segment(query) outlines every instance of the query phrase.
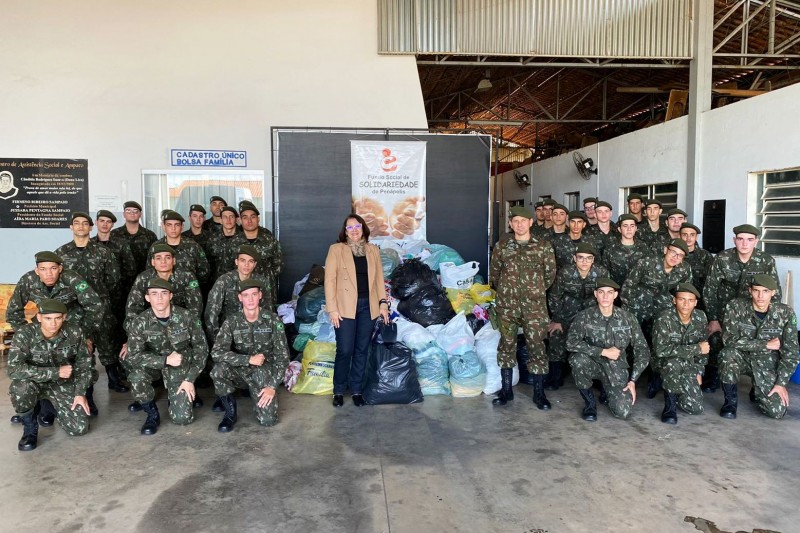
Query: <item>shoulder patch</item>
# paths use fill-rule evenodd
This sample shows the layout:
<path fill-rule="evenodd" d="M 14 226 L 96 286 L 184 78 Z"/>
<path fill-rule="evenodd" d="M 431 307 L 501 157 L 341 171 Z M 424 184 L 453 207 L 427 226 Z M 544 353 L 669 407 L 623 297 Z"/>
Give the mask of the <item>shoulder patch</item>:
<path fill-rule="evenodd" d="M 89 286 L 87 282 L 85 281 L 81 281 L 76 285 L 75 290 L 80 293 L 81 293 L 87 290 Z"/>
<path fill-rule="evenodd" d="M 197 280 L 193 280 L 188 284 L 189 288 L 197 288 L 199 287 L 199 283 Z"/>
<path fill-rule="evenodd" d="M 284 326 L 282 322 L 277 322 L 276 327 L 276 328 L 278 331 L 282 331 L 284 330 Z"/>

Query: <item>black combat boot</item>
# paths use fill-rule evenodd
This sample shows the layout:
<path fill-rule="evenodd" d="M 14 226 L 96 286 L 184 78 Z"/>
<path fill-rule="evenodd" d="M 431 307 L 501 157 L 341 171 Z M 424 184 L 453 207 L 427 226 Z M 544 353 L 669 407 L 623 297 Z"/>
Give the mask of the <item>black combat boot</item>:
<path fill-rule="evenodd" d="M 661 422 L 669 424 L 677 424 L 677 394 L 669 393 L 665 390 L 663 391 L 665 404 L 661 417 Z"/>
<path fill-rule="evenodd" d="M 57 413 L 53 405 L 50 400 L 46 399 L 42 399 L 39 404 L 40 406 L 40 410 L 38 416 L 38 425 L 45 427 L 49 427 L 53 426 L 55 419 Z"/>
<path fill-rule="evenodd" d="M 608 405 L 609 402 L 607 392 L 602 382 L 597 381 L 598 385 L 599 383 L 599 388 L 600 392 L 598 400 L 600 403 L 604 405 Z"/>
<path fill-rule="evenodd" d="M 729 419 L 736 419 L 737 408 L 738 404 L 737 391 L 737 383 L 723 383 L 721 384 L 724 395 L 724 402 L 720 410 L 720 416 Z"/>
<path fill-rule="evenodd" d="M 89 386 L 86 392 L 86 396 L 87 402 L 89 406 L 89 416 L 98 416 L 98 409 L 93 397 L 93 393 L 94 389 L 93 384 Z"/>
<path fill-rule="evenodd" d="M 512 384 L 513 368 L 503 368 L 500 370 L 502 387 L 495 398 L 492 401 L 493 405 L 505 405 L 510 401 L 514 400 Z"/>
<path fill-rule="evenodd" d="M 549 370 L 548 377 L 545 382 L 545 390 L 557 390 L 564 385 L 564 381 L 563 372 L 565 363 L 561 361 L 551 361 L 549 364 Z"/>
<path fill-rule="evenodd" d="M 751 403 L 755 403 L 756 401 L 755 391 L 754 386 L 751 386 L 751 388 L 749 392 L 749 399 Z"/>
<path fill-rule="evenodd" d="M 197 392 L 197 390 L 195 390 L 195 397 L 192 403 L 193 408 L 196 409 L 200 408 L 204 406 L 204 403 L 202 399 Z"/>
<path fill-rule="evenodd" d="M 582 412 L 582 416 L 583 420 L 588 421 L 597 421 L 597 412 L 595 400 L 593 393 L 591 389 L 580 389 L 579 392 L 585 403 L 584 408 Z"/>
<path fill-rule="evenodd" d="M 212 407 L 212 412 L 224 412 L 225 408 L 219 396 L 217 396 L 215 401 Z"/>
<path fill-rule="evenodd" d="M 663 385 L 663 381 L 661 375 L 657 372 L 653 372 L 647 388 L 646 394 L 647 398 L 652 399 L 656 396 L 659 391 L 662 390 Z"/>
<path fill-rule="evenodd" d="M 225 413 L 218 427 L 218 432 L 231 432 L 237 419 L 237 402 L 235 398 L 232 394 L 227 394 L 229 395 L 219 397 L 225 409 Z"/>
<path fill-rule="evenodd" d="M 714 393 L 720 386 L 720 382 L 718 370 L 718 367 L 714 365 L 706 365 L 704 371 L 701 388 L 702 392 L 707 393 Z"/>
<path fill-rule="evenodd" d="M 39 403 L 37 403 L 36 407 L 32 410 L 22 414 L 20 416 L 23 426 L 23 434 L 18 444 L 18 451 L 32 451 L 37 447 L 39 426 L 37 418 L 40 411 Z"/>
<path fill-rule="evenodd" d="M 141 435 L 154 435 L 157 431 L 160 424 L 160 414 L 157 407 L 156 402 L 153 400 L 142 404 L 142 409 L 147 413 L 147 417 L 141 429 Z"/>
<path fill-rule="evenodd" d="M 551 405 L 545 395 L 544 388 L 544 374 L 534 374 L 533 391 L 533 401 L 539 410 L 547 410 L 551 409 Z"/>
<path fill-rule="evenodd" d="M 13 424 L 22 424 L 22 419 L 20 415 L 15 414 L 10 417 L 10 422 Z"/>
<path fill-rule="evenodd" d="M 115 363 L 105 366 L 108 380 L 108 389 L 120 393 L 124 393 L 129 392 L 129 389 L 121 380 L 117 363 Z"/>
<path fill-rule="evenodd" d="M 128 408 L 129 412 L 139 412 L 143 410 L 142 404 L 138 401 L 134 401 L 128 405 Z"/>

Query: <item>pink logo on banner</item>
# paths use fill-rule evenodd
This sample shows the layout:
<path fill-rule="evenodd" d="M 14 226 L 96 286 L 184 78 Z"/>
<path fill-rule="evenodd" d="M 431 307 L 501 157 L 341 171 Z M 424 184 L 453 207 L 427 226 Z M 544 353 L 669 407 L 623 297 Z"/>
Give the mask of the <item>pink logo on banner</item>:
<path fill-rule="evenodd" d="M 383 148 L 382 153 L 383 157 L 381 161 L 381 169 L 385 172 L 393 172 L 397 170 L 397 157 L 393 155 L 391 149 L 387 148 Z"/>

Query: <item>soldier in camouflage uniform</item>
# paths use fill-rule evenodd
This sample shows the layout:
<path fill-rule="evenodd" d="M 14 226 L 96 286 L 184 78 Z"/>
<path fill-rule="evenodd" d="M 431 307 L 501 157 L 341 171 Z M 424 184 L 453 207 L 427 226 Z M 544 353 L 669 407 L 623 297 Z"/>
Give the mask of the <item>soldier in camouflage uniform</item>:
<path fill-rule="evenodd" d="M 689 250 L 685 260 L 690 266 L 692 270 L 692 274 L 693 284 L 702 295 L 698 303 L 698 308 L 704 311 L 705 307 L 702 297 L 706 276 L 714 257 L 710 252 L 697 246 L 697 237 L 701 232 L 698 227 L 690 223 L 685 222 L 681 225 L 680 234 L 680 238 L 686 243 Z"/>
<path fill-rule="evenodd" d="M 643 196 L 637 193 L 632 193 L 627 196 L 628 214 L 633 216 L 637 224 L 641 223 L 644 218 L 642 212 L 644 206 L 643 204 L 644 200 Z"/>
<path fill-rule="evenodd" d="M 661 214 L 663 210 L 662 202 L 656 199 L 647 199 L 645 202 L 645 220 L 640 225 L 638 232 L 638 239 L 651 249 L 653 254 L 660 256 L 663 248 L 669 241 L 669 233 L 666 227 L 661 223 Z"/>
<path fill-rule="evenodd" d="M 160 416 L 156 403 L 153 382 L 162 378 L 168 395 L 169 402 L 168 409 L 172 422 L 185 426 L 194 420 L 193 403 L 196 397 L 194 381 L 204 366 L 208 356 L 208 347 L 200 319 L 195 314 L 172 303 L 172 287 L 169 282 L 157 277 L 148 282 L 146 298 L 151 307 L 133 319 L 129 331 L 129 344 L 128 363 L 131 369 L 129 376 L 135 400 L 141 403 L 143 410 L 148 414 L 140 433 L 147 435 L 155 434 L 160 424 Z"/>
<path fill-rule="evenodd" d="M 234 249 L 230 243 L 240 230 L 236 222 L 239 215 L 235 208 L 226 205 L 222 210 L 220 218 L 221 222 L 221 230 L 213 232 L 208 242 L 208 249 L 210 253 L 211 264 L 214 268 L 213 277 L 215 281 L 224 273 L 229 272 L 235 268 L 234 261 L 236 252 L 238 247 Z"/>
<path fill-rule="evenodd" d="M 649 349 L 639 326 L 633 314 L 613 305 L 620 287 L 611 278 L 599 278 L 595 292 L 598 305 L 581 311 L 572 322 L 567 338 L 567 348 L 570 353 L 569 359 L 576 385 L 585 403 L 582 415 L 583 420 L 593 421 L 597 419 L 596 403 L 591 388 L 593 379 L 600 380 L 607 394 L 609 408 L 615 417 L 625 419 L 630 417 L 636 398 L 635 382 L 647 366 L 650 358 Z M 633 369 L 629 367 L 626 352 L 630 346 L 633 352 Z"/>
<path fill-rule="evenodd" d="M 763 414 L 772 418 L 783 418 L 789 404 L 788 383 L 800 360 L 798 356 L 798 335 L 796 314 L 790 307 L 773 300 L 780 286 L 770 274 L 756 274 L 750 283 L 750 298 L 733 299 L 726 307 L 723 320 L 724 329 L 723 338 L 725 346 L 720 353 L 720 373 L 725 399 L 719 416 L 732 419 L 736 418 L 737 406 L 737 386 L 740 374 L 751 375 L 754 390 L 751 397 Z"/>
<path fill-rule="evenodd" d="M 535 212 L 535 223 L 532 227 L 532 231 L 536 228 L 544 225 L 545 218 L 544 213 L 544 201 L 539 201 L 534 204 Z"/>
<path fill-rule="evenodd" d="M 255 247 L 261 258 L 257 264 L 255 272 L 268 278 L 270 283 L 270 302 L 277 302 L 277 285 L 282 263 L 282 251 L 278 241 L 269 230 L 259 225 L 260 212 L 251 202 L 241 202 L 239 212 L 242 230 L 228 242 L 230 256 L 235 258 L 241 245 L 248 244 Z M 268 303 L 263 301 L 262 305 Z"/>
<path fill-rule="evenodd" d="M 98 210 L 95 218 L 97 234 L 89 240 L 104 247 L 114 255 L 120 267 L 121 279 L 119 284 L 111 289 L 111 309 L 117 319 L 121 331 L 121 326 L 124 319 L 124 309 L 129 291 L 137 275 L 136 268 L 136 262 L 129 244 L 126 240 L 111 238 L 111 232 L 117 220 L 116 216 L 111 212 L 106 210 Z"/>
<path fill-rule="evenodd" d="M 621 285 L 625 282 L 632 268 L 643 258 L 650 254 L 650 249 L 636 238 L 637 226 L 635 217 L 629 213 L 620 216 L 617 223 L 620 237 L 609 242 L 603 254 L 602 263 L 608 270 L 609 275 L 617 284 Z"/>
<path fill-rule="evenodd" d="M 588 197 L 583 200 L 584 213 L 587 218 L 587 226 L 591 227 L 592 226 L 597 224 L 596 209 L 597 202 L 597 198 L 592 197 Z"/>
<path fill-rule="evenodd" d="M 546 297 L 546 291 L 554 281 L 556 270 L 554 253 L 550 242 L 531 236 L 532 214 L 525 207 L 513 207 L 511 211 L 511 226 L 515 236 L 497 244 L 492 254 L 490 266 L 490 281 L 497 292 L 496 301 L 496 310 L 500 323 L 501 340 L 498 349 L 498 364 L 501 369 L 502 388 L 495 401 L 499 406 L 514 398 L 511 389 L 512 370 L 516 363 L 517 333 L 519 326 L 523 328 L 530 356 L 528 365 L 529 373 L 534 375 L 534 385 L 533 400 L 539 409 L 550 409 L 551 405 L 545 396 L 543 380 L 549 368 L 543 342 L 546 336 L 548 320 Z"/>
<path fill-rule="evenodd" d="M 211 354 L 215 364 L 212 374 L 216 393 L 225 407 L 225 413 L 218 427 L 219 432 L 231 432 L 237 419 L 237 403 L 233 394 L 236 387 L 247 388 L 254 403 L 255 415 L 261 425 L 272 426 L 278 421 L 278 404 L 276 392 L 289 361 L 288 346 L 282 322 L 269 308 L 260 305 L 260 300 L 266 289 L 258 279 L 250 278 L 240 282 L 238 295 L 242 308 L 224 322 L 218 334 Z"/>
<path fill-rule="evenodd" d="M 65 322 L 67 308 L 61 300 L 43 299 L 38 302 L 37 321 L 23 326 L 16 331 L 9 354 L 8 371 L 10 382 L 9 393 L 13 407 L 24 425 L 23 435 L 17 446 L 20 451 L 30 451 L 37 447 L 39 424 L 37 418 L 40 400 L 47 399 L 54 402 L 60 424 L 70 436 L 83 435 L 89 430 L 88 417 L 89 407 L 84 393 L 89 385 L 91 377 L 91 361 L 82 329 L 75 323 Z"/>
<path fill-rule="evenodd" d="M 148 261 L 153 259 L 153 247 L 157 244 L 167 244 L 175 251 L 176 268 L 193 273 L 201 286 L 210 285 L 211 277 L 211 268 L 204 249 L 193 239 L 182 238 L 183 227 L 185 220 L 182 215 L 172 210 L 166 210 L 162 215 L 162 226 L 165 236 L 158 240 L 150 249 L 148 255 Z"/>
<path fill-rule="evenodd" d="M 189 220 L 191 226 L 180 235 L 184 238 L 193 240 L 201 246 L 208 256 L 207 244 L 211 236 L 212 230 L 208 229 L 204 229 L 206 210 L 201 204 L 191 204 L 189 212 Z"/>
<path fill-rule="evenodd" d="M 597 224 L 589 227 L 586 231 L 586 235 L 590 237 L 594 240 L 594 245 L 598 252 L 598 259 L 603 255 L 606 247 L 610 245 L 612 241 L 618 240 L 619 236 L 616 225 L 611 219 L 612 215 L 612 208 L 611 204 L 605 201 L 597 201 L 595 211 L 597 218 Z"/>
<path fill-rule="evenodd" d="M 221 215 L 223 208 L 227 207 L 228 205 L 225 199 L 220 196 L 214 196 L 209 199 L 209 206 L 212 216 L 212 217 L 204 221 L 203 226 L 203 230 L 211 232 L 212 234 L 222 230 L 222 226 Z"/>
<path fill-rule="evenodd" d="M 666 225 L 670 240 L 680 238 L 680 231 L 681 227 L 686 220 L 687 215 L 682 209 L 674 208 L 667 211 L 667 216 Z"/>
<path fill-rule="evenodd" d="M 135 267 L 137 275 L 142 272 L 147 268 L 148 251 L 157 238 L 156 234 L 150 230 L 142 226 L 139 221 L 141 217 L 142 208 L 140 204 L 134 201 L 128 201 L 123 204 L 123 213 L 125 220 L 125 225 L 116 228 L 111 231 L 111 238 L 118 239 L 128 242 L 136 262 Z"/>
<path fill-rule="evenodd" d="M 654 358 L 659 360 L 658 365 L 662 372 L 665 404 L 661 417 L 662 423 L 677 424 L 677 407 L 690 414 L 701 414 L 703 410 L 703 399 L 700 387 L 700 379 L 710 348 L 707 338 L 707 320 L 704 312 L 696 308 L 701 294 L 692 284 L 681 283 L 676 287 L 674 299 L 674 308 L 665 310 L 656 318 L 653 328 L 653 350 Z"/>
<path fill-rule="evenodd" d="M 548 345 L 549 371 L 545 381 L 545 390 L 558 390 L 563 384 L 564 367 L 568 357 L 566 346 L 566 339 L 570 325 L 579 311 L 596 305 L 595 293 L 597 278 L 608 278 L 608 272 L 604 266 L 595 263 L 597 251 L 590 245 L 583 243 L 578 245 L 573 264 L 558 270 L 555 280 L 547 295 L 551 319 L 548 329 L 549 339 Z"/>
<path fill-rule="evenodd" d="M 119 393 L 127 393 L 129 390 L 120 379 L 119 368 L 119 355 L 123 342 L 119 334 L 119 326 L 110 306 L 115 302 L 111 295 L 119 288 L 121 281 L 120 267 L 114 254 L 104 246 L 90 240 L 90 233 L 94 222 L 86 212 L 73 212 L 70 228 L 73 233 L 73 240 L 56 249 L 55 253 L 61 257 L 66 268 L 79 272 L 105 303 L 105 312 L 102 322 L 102 327 L 95 332 L 89 332 L 101 363 L 106 369 L 109 389 Z M 93 386 L 98 378 L 97 372 L 92 364 L 92 384 L 86 395 L 93 400 Z"/>
<path fill-rule="evenodd" d="M 543 234 L 544 238 L 550 241 L 557 235 L 566 234 L 568 233 L 567 224 L 568 208 L 562 204 L 556 203 L 552 207 L 551 215 L 552 225 L 546 233 Z"/>
<path fill-rule="evenodd" d="M 587 237 L 584 231 L 588 222 L 586 216 L 579 211 L 571 211 L 568 216 L 569 231 L 564 233 L 553 235 L 551 239 L 551 244 L 554 250 L 557 270 L 574 263 L 574 255 L 578 245 L 582 243 L 589 244 L 594 247 L 594 239 Z"/>

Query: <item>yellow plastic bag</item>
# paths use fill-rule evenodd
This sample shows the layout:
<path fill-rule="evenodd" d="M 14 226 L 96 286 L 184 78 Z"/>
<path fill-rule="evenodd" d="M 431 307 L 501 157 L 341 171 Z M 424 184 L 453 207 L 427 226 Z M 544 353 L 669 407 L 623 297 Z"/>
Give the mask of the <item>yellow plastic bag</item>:
<path fill-rule="evenodd" d="M 490 285 L 486 284 L 474 284 L 470 286 L 469 292 L 472 296 L 473 300 L 478 304 L 482 304 L 487 303 L 495 299 L 495 292 Z"/>
<path fill-rule="evenodd" d="M 312 340 L 307 343 L 303 352 L 302 369 L 296 384 L 292 389 L 292 393 L 303 394 L 328 395 L 333 393 L 333 377 L 336 348 L 335 343 L 316 342 Z"/>
<path fill-rule="evenodd" d="M 465 315 L 471 313 L 476 303 L 469 291 L 465 289 L 455 289 L 447 288 L 446 290 L 448 298 L 453 308 L 456 313 L 463 311 Z"/>

